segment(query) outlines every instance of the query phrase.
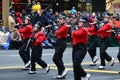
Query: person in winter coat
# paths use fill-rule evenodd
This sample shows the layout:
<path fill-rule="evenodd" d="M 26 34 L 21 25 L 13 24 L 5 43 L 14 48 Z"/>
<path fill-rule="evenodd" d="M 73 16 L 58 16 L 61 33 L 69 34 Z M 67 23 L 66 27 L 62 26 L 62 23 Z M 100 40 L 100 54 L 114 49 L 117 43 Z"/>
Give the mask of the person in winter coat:
<path fill-rule="evenodd" d="M 11 33 L 14 29 L 15 24 L 16 26 L 15 17 L 15 13 L 16 12 L 12 11 L 9 16 L 8 19 L 8 24 L 9 30 Z"/>

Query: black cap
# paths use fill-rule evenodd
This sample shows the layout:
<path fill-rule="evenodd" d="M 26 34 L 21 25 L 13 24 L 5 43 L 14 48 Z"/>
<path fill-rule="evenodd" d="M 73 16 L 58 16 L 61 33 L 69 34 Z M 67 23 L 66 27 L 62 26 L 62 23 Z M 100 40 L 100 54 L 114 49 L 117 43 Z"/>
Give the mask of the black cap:
<path fill-rule="evenodd" d="M 49 12 L 53 12 L 53 9 L 49 9 Z"/>
<path fill-rule="evenodd" d="M 106 15 L 103 16 L 109 18 L 110 16 L 106 14 Z"/>
<path fill-rule="evenodd" d="M 43 25 L 42 24 L 41 22 L 37 22 L 35 25 L 35 27 L 39 27 L 37 28 L 41 29 Z"/>
<path fill-rule="evenodd" d="M 57 18 L 61 19 L 65 19 L 66 17 L 62 15 L 58 15 L 60 16 Z"/>
<path fill-rule="evenodd" d="M 31 22 L 32 18 L 29 14 L 27 17 L 26 15 L 26 19 L 30 20 Z"/>
<path fill-rule="evenodd" d="M 82 19 L 77 20 L 80 22 L 86 22 L 86 20 L 85 20 L 81 18 Z"/>

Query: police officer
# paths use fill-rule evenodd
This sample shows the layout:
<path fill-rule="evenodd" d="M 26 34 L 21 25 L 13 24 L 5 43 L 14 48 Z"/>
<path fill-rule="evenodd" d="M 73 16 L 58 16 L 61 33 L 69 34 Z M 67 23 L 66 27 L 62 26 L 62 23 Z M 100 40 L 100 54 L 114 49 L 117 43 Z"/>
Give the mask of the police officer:
<path fill-rule="evenodd" d="M 98 31 L 100 34 L 101 41 L 100 44 L 100 54 L 101 64 L 98 69 L 105 69 L 105 60 L 106 60 L 111 63 L 111 66 L 115 65 L 114 64 L 114 58 L 111 57 L 111 55 L 110 57 L 106 51 L 109 46 L 110 41 L 109 40 L 110 34 L 112 33 L 108 32 L 108 31 L 112 29 L 112 27 L 109 22 L 109 17 L 110 16 L 106 15 L 104 17 L 104 24 L 103 25 Z"/>
<path fill-rule="evenodd" d="M 88 30 L 89 32 L 90 38 L 90 42 L 88 50 L 89 54 L 92 59 L 93 64 L 90 65 L 92 66 L 96 66 L 96 61 L 97 63 L 98 57 L 96 55 L 96 49 L 98 42 L 98 31 L 97 26 L 98 28 L 97 23 L 97 18 L 90 18 L 90 26 Z"/>
<path fill-rule="evenodd" d="M 49 65 L 41 59 L 42 55 L 42 42 L 47 39 L 46 38 L 44 31 L 41 30 L 42 26 L 42 24 L 41 23 L 37 23 L 33 29 L 33 33 L 34 33 L 32 37 L 31 36 L 31 40 L 33 44 L 33 46 L 31 56 L 31 71 L 30 69 L 29 74 L 35 74 L 36 73 L 35 62 L 37 62 L 41 67 L 42 65 L 42 69 L 43 67 L 46 71 L 48 73 L 50 69 Z"/>
<path fill-rule="evenodd" d="M 30 51 L 28 46 L 28 48 L 26 47 L 29 39 L 31 37 L 32 33 L 32 28 L 31 21 L 31 17 L 29 16 L 28 15 L 25 19 L 25 24 L 23 28 L 19 29 L 19 31 L 23 39 L 23 44 L 20 48 L 19 50 L 19 54 L 23 61 L 25 65 L 24 64 L 23 70 L 29 69 L 30 67 L 30 62 L 31 64 L 30 57 Z M 26 48 L 27 48 L 27 49 L 26 50 Z"/>
<path fill-rule="evenodd" d="M 88 30 L 89 29 L 85 28 L 85 24 L 87 22 L 83 19 L 80 19 L 78 22 L 78 27 L 79 29 L 72 32 L 73 46 L 72 56 L 73 64 L 74 78 L 74 80 L 82 80 L 80 79 L 89 80 L 90 78 L 90 74 L 87 74 L 82 67 L 81 64 L 85 56 L 86 56 L 87 50 L 88 35 Z"/>
<path fill-rule="evenodd" d="M 67 38 L 68 33 L 69 29 L 68 25 L 64 23 L 65 21 L 65 16 L 61 16 L 63 15 L 59 16 L 59 21 L 60 25 L 58 31 L 57 29 L 55 33 L 57 37 L 57 39 L 55 47 L 55 53 L 53 57 L 53 61 L 57 67 L 58 69 L 58 75 L 53 78 L 60 79 L 61 79 L 65 77 L 68 71 L 67 68 L 66 70 L 62 59 L 63 58 L 63 54 L 66 48 Z"/>

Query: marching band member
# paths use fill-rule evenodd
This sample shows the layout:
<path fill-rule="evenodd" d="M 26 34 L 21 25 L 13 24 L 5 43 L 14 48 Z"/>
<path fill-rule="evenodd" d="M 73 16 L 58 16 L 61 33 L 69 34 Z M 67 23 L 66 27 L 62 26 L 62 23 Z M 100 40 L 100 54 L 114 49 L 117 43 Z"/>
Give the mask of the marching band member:
<path fill-rule="evenodd" d="M 31 64 L 30 57 L 30 53 L 29 46 L 26 50 L 26 48 L 28 41 L 32 34 L 32 28 L 31 21 L 31 17 L 29 16 L 28 15 L 25 19 L 25 24 L 26 24 L 23 28 L 19 29 L 19 31 L 23 39 L 23 44 L 19 50 L 19 54 L 23 61 L 25 65 L 24 64 L 23 70 L 26 70 L 30 68 L 30 62 Z"/>
<path fill-rule="evenodd" d="M 120 34 L 116 34 L 115 37 L 115 39 L 117 39 L 119 43 L 119 51 L 117 57 L 120 63 Z M 119 73 L 120 75 L 120 70 Z"/>
<path fill-rule="evenodd" d="M 101 41 L 100 44 L 100 54 L 101 64 L 98 69 L 105 69 L 105 60 L 106 60 L 111 63 L 111 66 L 115 65 L 114 64 L 114 58 L 111 57 L 111 55 L 110 57 L 106 51 L 109 46 L 110 41 L 109 40 L 110 34 L 112 33 L 108 32 L 106 32 L 112 29 L 112 27 L 109 23 L 109 17 L 110 16 L 106 15 L 104 17 L 104 24 L 98 31 L 100 34 Z"/>
<path fill-rule="evenodd" d="M 55 33 L 57 37 L 57 39 L 55 47 L 55 53 L 53 57 L 53 62 L 54 62 L 58 69 L 58 76 L 56 76 L 53 78 L 60 79 L 61 79 L 65 77 L 68 71 L 67 68 L 66 70 L 62 59 L 63 58 L 63 54 L 66 48 L 67 38 L 68 33 L 69 29 L 68 25 L 66 24 L 65 23 L 65 17 L 61 15 L 59 18 L 59 20 L 60 26 L 58 30 L 57 29 Z"/>
<path fill-rule="evenodd" d="M 87 50 L 88 35 L 88 29 L 83 27 L 85 27 L 85 25 L 86 21 L 84 19 L 80 19 L 78 22 L 78 25 L 79 29 L 72 32 L 73 46 L 72 58 L 73 62 L 73 66 L 74 76 L 74 80 L 81 80 L 81 78 L 85 80 L 89 80 L 90 78 L 90 74 L 87 74 L 82 67 L 81 64 L 85 56 L 86 56 Z"/>
<path fill-rule="evenodd" d="M 98 57 L 96 55 L 96 49 L 98 42 L 98 36 L 97 23 L 97 19 L 95 18 L 90 18 L 90 28 L 88 29 L 90 37 L 90 44 L 88 50 L 88 52 L 90 56 L 92 59 L 93 64 L 91 64 L 91 66 L 95 66 L 98 59 Z"/>
<path fill-rule="evenodd" d="M 42 69 L 43 67 L 46 71 L 48 73 L 50 69 L 50 67 L 46 62 L 41 59 L 42 55 L 42 42 L 47 39 L 46 38 L 44 31 L 41 30 L 42 26 L 42 24 L 41 23 L 37 23 L 33 29 L 33 33 L 35 34 L 31 37 L 31 42 L 32 40 L 33 46 L 31 56 L 31 71 L 30 69 L 29 74 L 35 74 L 36 72 L 35 62 L 37 62 L 41 67 L 42 65 Z"/>

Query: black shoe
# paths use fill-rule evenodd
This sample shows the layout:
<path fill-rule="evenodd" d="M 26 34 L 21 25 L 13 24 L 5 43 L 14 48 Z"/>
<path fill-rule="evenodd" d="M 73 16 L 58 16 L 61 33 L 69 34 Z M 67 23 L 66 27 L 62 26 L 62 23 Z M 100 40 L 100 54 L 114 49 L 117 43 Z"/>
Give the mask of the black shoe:
<path fill-rule="evenodd" d="M 48 64 L 46 68 L 45 69 L 47 74 L 50 70 L 50 66 Z"/>
<path fill-rule="evenodd" d="M 30 68 L 31 61 L 28 61 L 24 66 L 22 69 L 23 70 L 29 70 Z"/>
<path fill-rule="evenodd" d="M 29 67 L 31 63 L 31 61 L 29 61 L 23 66 L 28 67 Z"/>
<path fill-rule="evenodd" d="M 30 67 L 23 67 L 22 70 L 30 70 Z"/>
<path fill-rule="evenodd" d="M 62 74 L 61 76 L 64 77 L 67 75 L 68 71 L 69 70 L 65 69 Z"/>
<path fill-rule="evenodd" d="M 98 57 L 96 55 L 93 59 L 93 63 L 95 63 L 95 65 L 98 59 Z"/>
<path fill-rule="evenodd" d="M 120 71 L 117 72 L 120 74 Z"/>
<path fill-rule="evenodd" d="M 91 76 L 92 75 L 88 74 L 84 77 L 82 77 L 82 80 L 90 80 Z"/>
<path fill-rule="evenodd" d="M 114 64 L 114 58 L 112 58 L 110 62 L 111 66 L 115 65 Z"/>
<path fill-rule="evenodd" d="M 93 63 L 91 64 L 89 65 L 91 66 L 97 66 L 97 64 Z"/>

